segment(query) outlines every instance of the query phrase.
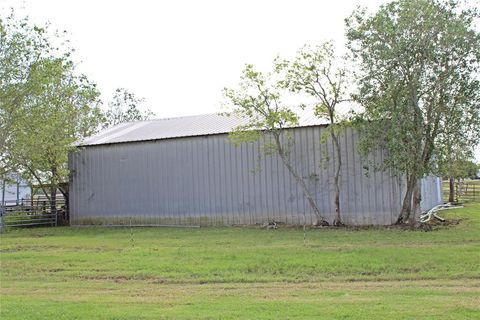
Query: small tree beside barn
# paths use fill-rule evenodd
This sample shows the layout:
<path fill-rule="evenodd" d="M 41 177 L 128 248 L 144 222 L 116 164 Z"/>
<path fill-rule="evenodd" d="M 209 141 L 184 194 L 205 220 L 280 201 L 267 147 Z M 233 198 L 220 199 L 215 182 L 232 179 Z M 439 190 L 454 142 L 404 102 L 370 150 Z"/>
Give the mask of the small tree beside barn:
<path fill-rule="evenodd" d="M 334 201 L 336 218 L 333 222 L 334 225 L 339 226 L 343 225 L 341 216 L 340 199 L 340 176 L 342 164 L 341 142 L 341 137 L 348 122 L 344 115 L 338 110 L 340 104 L 349 101 L 349 96 L 347 91 L 349 77 L 345 62 L 345 58 L 337 57 L 332 42 L 327 42 L 323 44 L 315 47 L 305 46 L 297 52 L 297 57 L 291 61 L 277 59 L 276 64 L 276 71 L 282 75 L 281 86 L 287 89 L 291 92 L 305 94 L 314 99 L 314 113 L 318 118 L 328 119 L 329 124 L 326 129 L 326 133 L 331 140 L 335 151 L 333 159 L 335 163 L 335 171 L 333 175 L 333 182 L 335 189 Z M 327 138 L 323 136 L 319 143 L 325 143 Z"/>
<path fill-rule="evenodd" d="M 252 65 L 247 65 L 242 75 L 242 80 L 239 90 L 225 89 L 224 93 L 233 106 L 232 115 L 242 118 L 248 119 L 248 123 L 235 127 L 230 136 L 231 140 L 236 144 L 258 140 L 262 137 L 266 139 L 271 139 L 271 142 L 264 144 L 263 149 L 266 154 L 274 153 L 278 155 L 287 169 L 301 188 L 303 193 L 316 217 L 316 224 L 328 224 L 322 215 L 314 199 L 303 178 L 299 173 L 290 159 L 291 149 L 294 142 L 289 134 L 285 129 L 291 127 L 298 126 L 298 115 L 291 109 L 282 104 L 278 83 L 272 82 L 271 75 L 266 75 L 254 70 Z"/>

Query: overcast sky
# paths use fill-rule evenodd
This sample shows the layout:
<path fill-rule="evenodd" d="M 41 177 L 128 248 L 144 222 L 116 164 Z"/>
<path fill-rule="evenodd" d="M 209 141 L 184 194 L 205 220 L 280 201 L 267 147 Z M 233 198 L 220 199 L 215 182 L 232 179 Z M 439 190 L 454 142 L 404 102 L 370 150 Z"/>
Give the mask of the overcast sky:
<path fill-rule="evenodd" d="M 4 11 L 13 6 L 20 15 L 29 15 L 34 22 L 42 24 L 49 21 L 55 29 L 68 31 L 72 45 L 76 50 L 75 60 L 79 62 L 78 69 L 98 84 L 104 100 L 108 99 L 116 88 L 123 86 L 146 100 L 145 106 L 153 110 L 159 118 L 218 112 L 222 101 L 221 88 L 237 84 L 244 63 L 251 63 L 263 70 L 268 70 L 274 57 L 279 54 L 286 57 L 292 56 L 298 48 L 305 44 L 316 44 L 332 38 L 340 48 L 344 43 L 344 19 L 359 5 L 374 10 L 386 0 L 348 0 L 326 1 L 313 0 L 277 1 L 244 0 L 240 1 L 195 1 L 191 0 L 153 1 L 142 0 L 128 1 L 85 0 L 79 1 L 55 0 L 0 0 L 0 9 Z"/>
<path fill-rule="evenodd" d="M 236 85 L 244 64 L 252 63 L 262 69 L 269 70 L 273 58 L 278 54 L 288 56 L 293 55 L 298 48 L 307 43 L 314 44 L 330 39 L 340 42 L 344 40 L 344 19 L 359 5 L 375 8 L 384 1 L 377 0 L 363 1 L 356 0 L 348 1 L 251 1 L 247 0 L 237 1 L 148 1 L 144 0 L 116 1 L 88 0 L 77 1 L 55 0 L 0 0 L 4 10 L 11 6 L 21 14 L 27 14 L 37 23 L 51 22 L 54 28 L 68 31 L 79 62 L 79 70 L 98 84 L 104 98 L 109 98 L 116 87 L 124 87 L 146 99 L 146 105 L 160 117 L 191 115 L 218 111 L 222 98 L 222 87 Z"/>

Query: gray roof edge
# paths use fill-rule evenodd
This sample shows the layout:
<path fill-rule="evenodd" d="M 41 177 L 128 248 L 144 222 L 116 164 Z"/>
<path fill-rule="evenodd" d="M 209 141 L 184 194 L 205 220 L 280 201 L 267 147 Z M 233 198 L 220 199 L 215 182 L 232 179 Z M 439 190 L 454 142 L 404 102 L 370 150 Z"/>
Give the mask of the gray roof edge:
<path fill-rule="evenodd" d="M 161 140 L 214 135 L 228 133 L 238 126 L 248 123 L 248 119 L 243 118 L 224 112 L 213 113 L 154 119 L 134 122 L 122 123 L 102 131 L 93 136 L 87 138 L 75 145 L 81 147 L 99 145 L 107 145 L 123 143 Z M 313 112 L 311 107 L 307 109 L 298 109 L 297 114 L 299 117 L 299 124 L 291 128 L 296 128 L 318 126 L 327 126 L 329 123 L 328 119 L 319 118 Z M 348 112 L 352 108 L 347 108 L 342 113 Z"/>
<path fill-rule="evenodd" d="M 79 144 L 74 147 L 81 148 L 91 147 L 104 146 L 108 146 L 122 144 L 144 143 L 149 142 L 169 140 L 178 139 L 190 138 L 195 137 L 203 137 L 221 135 L 225 135 L 231 132 L 226 130 L 225 132 L 221 132 L 202 134 L 194 134 L 179 136 L 172 137 L 156 138 L 148 139 L 130 140 L 126 141 L 106 142 L 102 143 L 84 144 Z M 305 125 L 285 128 L 283 129 L 287 130 L 316 127 L 327 127 L 331 124 L 325 123 L 326 124 L 321 124 Z"/>

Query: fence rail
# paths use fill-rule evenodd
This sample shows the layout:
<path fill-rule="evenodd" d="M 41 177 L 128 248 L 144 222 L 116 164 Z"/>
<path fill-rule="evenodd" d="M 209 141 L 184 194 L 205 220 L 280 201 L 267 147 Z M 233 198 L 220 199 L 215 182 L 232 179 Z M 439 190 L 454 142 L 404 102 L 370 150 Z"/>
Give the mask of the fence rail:
<path fill-rule="evenodd" d="M 68 220 L 68 215 L 65 203 L 63 200 L 54 202 L 33 200 L 22 200 L 21 202 L 15 201 L 6 201 L 0 205 L 0 228 L 19 227 L 51 226 L 56 226 L 60 224 L 65 224 Z"/>
<path fill-rule="evenodd" d="M 480 201 L 480 180 L 459 180 L 461 181 L 456 180 L 454 183 L 454 202 L 476 202 Z M 443 183 L 443 196 L 445 201 L 449 201 L 449 180 L 444 180 Z"/>

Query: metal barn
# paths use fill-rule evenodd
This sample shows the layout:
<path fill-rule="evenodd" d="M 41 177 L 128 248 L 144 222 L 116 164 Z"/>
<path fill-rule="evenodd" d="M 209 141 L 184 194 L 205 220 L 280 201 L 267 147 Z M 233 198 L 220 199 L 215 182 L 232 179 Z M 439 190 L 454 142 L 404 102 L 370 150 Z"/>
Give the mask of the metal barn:
<path fill-rule="evenodd" d="M 234 118 L 213 114 L 120 124 L 82 142 L 77 152 L 71 153 L 69 158 L 70 178 L 70 216 L 72 225 L 90 224 L 119 225 L 225 225 L 262 223 L 273 220 L 290 224 L 313 223 L 314 217 L 300 188 L 277 156 L 262 156 L 261 148 L 264 141 L 249 143 L 236 147 L 228 141 L 228 132 L 244 121 Z M 387 225 L 395 222 L 400 209 L 404 188 L 399 178 L 393 176 L 388 172 L 380 172 L 368 167 L 357 152 L 358 135 L 349 128 L 342 136 L 341 209 L 344 222 L 351 225 Z M 335 159 L 331 141 L 320 145 L 320 138 L 326 125 L 314 117 L 301 118 L 299 127 L 288 129 L 295 144 L 289 157 L 305 179 L 323 215 L 331 222 L 334 216 L 333 191 L 333 171 Z M 428 209 L 442 202 L 440 180 L 434 176 L 423 180 L 422 209 Z M 382 162 L 383 154 L 371 154 L 371 160 Z"/>

